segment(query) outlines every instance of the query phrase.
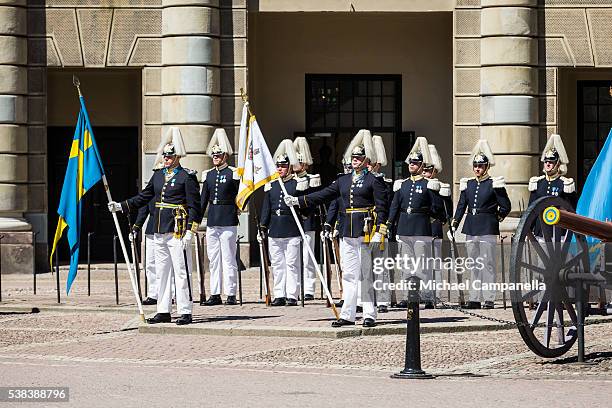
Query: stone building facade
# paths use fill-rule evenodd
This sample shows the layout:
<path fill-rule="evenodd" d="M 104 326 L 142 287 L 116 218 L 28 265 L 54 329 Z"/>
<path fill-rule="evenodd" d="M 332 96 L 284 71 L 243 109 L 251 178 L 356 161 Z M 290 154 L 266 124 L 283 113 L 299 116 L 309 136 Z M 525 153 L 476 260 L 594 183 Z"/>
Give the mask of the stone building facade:
<path fill-rule="evenodd" d="M 222 125 L 232 134 L 237 133 L 241 109 L 240 88 L 248 89 L 259 121 L 273 148 L 280 139 L 308 131 L 308 89 L 304 81 L 309 74 L 348 75 L 396 75 L 401 85 L 396 121 L 399 132 L 390 135 L 390 156 L 402 131 L 413 130 L 439 146 L 446 166 L 442 179 L 454 181 L 457 193 L 459 180 L 470 172 L 466 160 L 472 147 L 479 137 L 489 139 L 498 161 L 494 174 L 505 175 L 515 215 L 528 197 L 527 185 L 529 177 L 540 172 L 539 154 L 549 133 L 561 132 L 571 157 L 570 175 L 581 177 L 585 156 L 582 81 L 596 81 L 600 88 L 612 80 L 612 0 L 295 0 L 0 0 L 0 230 L 4 271 L 32 273 L 36 257 L 44 269 L 51 234 L 49 218 L 57 219 L 49 203 L 50 190 L 62 188 L 49 180 L 50 125 L 74 123 L 75 112 L 63 115 L 61 104 L 76 97 L 72 88 L 56 92 L 61 75 L 96 73 L 90 87 L 103 87 L 105 75 L 131 75 L 138 78 L 135 90 L 105 89 L 109 93 L 129 93 L 136 107 L 120 109 L 111 102 L 98 111 L 117 109 L 109 118 L 91 113 L 93 125 L 109 124 L 124 114 L 137 130 L 139 184 L 147 181 L 158 140 L 169 126 L 180 126 L 189 155 L 184 164 L 200 172 L 211 165 L 203 153 L 214 128 Z M 603 113 L 594 121 L 600 134 L 607 125 Z M 595 109 L 607 110 L 603 95 Z M 84 95 L 88 96 L 87 81 L 82 80 Z M 242 233 L 248 237 L 247 222 L 243 222 Z"/>

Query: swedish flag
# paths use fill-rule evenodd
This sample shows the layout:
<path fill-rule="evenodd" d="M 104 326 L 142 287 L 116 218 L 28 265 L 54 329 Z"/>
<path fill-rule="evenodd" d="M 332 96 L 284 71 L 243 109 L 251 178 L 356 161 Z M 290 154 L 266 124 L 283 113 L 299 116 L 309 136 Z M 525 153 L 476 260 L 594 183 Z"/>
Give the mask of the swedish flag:
<path fill-rule="evenodd" d="M 64 229 L 68 227 L 68 239 L 70 250 L 70 268 L 68 276 L 66 289 L 68 294 L 77 273 L 80 243 L 82 198 L 94 185 L 102 179 L 104 171 L 85 105 L 84 98 L 80 95 L 80 111 L 69 155 L 69 159 L 66 172 L 59 205 L 57 212 L 59 217 L 52 248 L 50 260 L 51 264 L 56 247 L 63 234 Z"/>

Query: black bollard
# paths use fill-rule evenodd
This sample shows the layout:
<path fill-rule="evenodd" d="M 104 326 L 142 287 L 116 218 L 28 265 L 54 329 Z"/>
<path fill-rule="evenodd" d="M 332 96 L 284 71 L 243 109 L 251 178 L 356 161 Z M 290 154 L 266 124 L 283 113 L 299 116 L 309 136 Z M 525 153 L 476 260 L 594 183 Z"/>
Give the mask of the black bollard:
<path fill-rule="evenodd" d="M 33 272 L 33 292 L 35 296 L 37 292 L 37 278 L 36 265 L 34 265 Z M 37 236 L 39 232 L 35 232 L 34 235 L 34 249 L 36 246 L 36 236 Z M 0 285 L 0 290 L 1 288 L 1 283 Z M 1 299 L 1 294 L 0 296 L 0 301 Z M 1 264 L 0 266 L 1 268 Z"/>
<path fill-rule="evenodd" d="M 236 243 L 237 247 L 236 248 L 236 258 L 237 266 L 238 280 L 239 302 L 240 306 L 244 305 L 243 304 L 242 280 L 242 270 L 241 265 L 240 250 L 240 240 L 244 237 L 240 236 L 239 236 Z"/>
<path fill-rule="evenodd" d="M 87 287 L 87 291 L 89 297 L 91 293 L 91 240 L 91 236 L 95 233 L 93 232 L 88 232 L 87 237 Z"/>
<path fill-rule="evenodd" d="M 405 363 L 404 369 L 399 373 L 391 375 L 391 378 L 404 379 L 430 379 L 435 378 L 421 369 L 420 342 L 420 328 L 419 305 L 419 288 L 420 280 L 416 275 L 411 275 L 408 279 L 409 290 L 408 295 L 407 322 L 406 342 Z"/>
<path fill-rule="evenodd" d="M 578 350 L 577 363 L 584 363 L 584 353 L 585 349 L 584 336 L 584 323 L 585 317 L 584 288 L 583 281 L 579 280 L 576 281 L 575 294 L 576 317 L 577 323 L 577 336 Z"/>
<path fill-rule="evenodd" d="M 113 244 L 114 266 L 114 270 L 115 286 L 116 304 L 119 305 L 119 297 L 118 276 L 118 266 L 117 247 L 116 243 L 119 236 L 115 235 L 114 235 L 113 240 Z"/>
<path fill-rule="evenodd" d="M 58 249 L 60 249 L 56 247 L 55 256 L 55 261 L 56 281 L 57 302 L 58 304 L 61 302 L 60 295 L 60 277 L 59 275 L 60 271 L 59 264 Z"/>

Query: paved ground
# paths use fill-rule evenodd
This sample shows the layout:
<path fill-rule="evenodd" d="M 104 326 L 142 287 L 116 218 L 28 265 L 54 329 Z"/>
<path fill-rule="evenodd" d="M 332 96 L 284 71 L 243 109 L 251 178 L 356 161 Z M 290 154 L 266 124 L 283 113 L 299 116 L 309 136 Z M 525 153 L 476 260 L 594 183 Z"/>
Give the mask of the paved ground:
<path fill-rule="evenodd" d="M 342 338 L 144 334 L 138 331 L 138 318 L 129 302 L 129 286 L 126 280 L 120 282 L 122 306 L 115 307 L 112 275 L 101 273 L 91 286 L 97 290 L 90 298 L 86 294 L 85 274 L 80 274 L 75 292 L 54 311 L 54 281 L 50 275 L 39 276 L 38 295 L 32 295 L 31 280 L 9 275 L 3 277 L 3 301 L 0 305 L 0 386 L 70 386 L 70 406 L 175 407 L 206 406 L 356 406 L 467 406 L 543 406 L 553 404 L 560 407 L 600 405 L 609 398 L 612 381 L 612 323 L 586 326 L 587 354 L 593 364 L 574 365 L 575 347 L 563 358 L 545 361 L 527 350 L 516 330 L 462 332 L 455 328 L 472 319 L 448 310 L 423 311 L 424 329 L 438 323 L 452 329 L 447 333 L 423 333 L 421 345 L 423 367 L 438 378 L 426 381 L 391 380 L 389 376 L 403 368 L 405 339 L 403 335 L 365 336 Z M 242 307 L 195 308 L 199 325 L 241 324 L 274 327 L 289 325 L 316 328 L 328 326 L 331 315 L 320 301 L 303 308 L 270 308 L 250 303 Z M 402 326 L 403 311 L 383 316 L 383 326 Z M 258 297 L 257 274 L 246 278 L 249 296 Z M 37 303 L 43 308 L 41 313 L 22 313 L 18 309 Z M 500 309 L 486 313 L 509 318 L 509 312 Z"/>

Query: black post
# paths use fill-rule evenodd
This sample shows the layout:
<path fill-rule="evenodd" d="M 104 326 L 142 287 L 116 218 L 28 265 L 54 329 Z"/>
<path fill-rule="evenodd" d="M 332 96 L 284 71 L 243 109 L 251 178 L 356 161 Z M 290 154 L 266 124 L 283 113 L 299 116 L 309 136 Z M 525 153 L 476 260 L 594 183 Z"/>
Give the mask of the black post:
<path fill-rule="evenodd" d="M 320 257 L 319 259 L 322 260 L 324 259 L 323 251 L 325 250 L 324 246 L 326 241 L 322 240 L 321 242 L 320 249 L 319 253 Z M 323 284 L 324 283 L 320 282 L 320 300 L 322 300 L 325 298 L 324 295 Z M 327 283 L 328 281 L 327 276 L 329 269 L 330 268 L 326 268 L 325 272 L 323 274 L 325 277 Z M 317 238 L 316 237 L 316 231 L 315 233 L 315 237 L 313 239 Z M 331 290 L 331 286 L 327 287 Z M 302 261 L 303 263 L 303 259 L 302 257 Z M 327 260 L 328 262 L 329 264 L 329 260 Z"/>
<path fill-rule="evenodd" d="M 577 327 L 578 356 L 577 359 L 578 363 L 584 363 L 584 322 L 585 318 L 584 311 L 584 286 L 582 280 L 577 280 L 575 294 L 576 299 L 575 300 L 576 309 Z"/>
<path fill-rule="evenodd" d="M 183 249 L 184 264 L 185 264 L 187 282 L 188 288 L 189 302 L 193 302 L 193 298 L 191 284 L 191 277 L 188 262 L 187 250 Z"/>
<path fill-rule="evenodd" d="M 119 305 L 119 297 L 118 276 L 118 263 L 117 248 L 116 244 L 118 237 L 117 235 L 114 235 L 113 240 L 113 244 L 114 266 L 114 270 L 115 286 L 116 304 Z"/>
<path fill-rule="evenodd" d="M 239 236 L 236 243 L 236 258 L 237 266 L 238 280 L 239 302 L 240 306 L 244 305 L 243 304 L 242 278 L 241 258 L 240 255 L 240 242 L 243 237 Z"/>
<path fill-rule="evenodd" d="M 501 245 L 501 272 L 502 284 L 505 284 L 506 280 L 505 273 L 505 263 L 504 244 L 504 240 L 507 236 L 503 235 L 501 237 L 500 235 Z M 507 304 L 506 291 L 502 289 L 503 309 L 506 310 L 507 308 Z"/>
<path fill-rule="evenodd" d="M 33 292 L 35 296 L 37 292 L 37 276 L 36 265 L 34 265 L 33 272 Z M 34 248 L 36 248 L 36 236 L 37 236 L 39 232 L 35 232 L 34 235 Z M 0 263 L 0 275 L 1 273 L 1 261 Z M 1 282 L 0 284 L 0 293 L 1 291 Z M 1 292 L 0 294 L 0 302 L 1 300 Z M 0 257 L 0 262 L 1 260 L 1 255 Z"/>
<path fill-rule="evenodd" d="M 55 257 L 56 284 L 57 298 L 57 303 L 59 304 L 61 300 L 60 297 L 60 279 L 59 272 L 60 274 L 59 261 L 58 252 L 59 248 L 57 247 L 56 246 Z"/>
<path fill-rule="evenodd" d="M 408 279 L 409 290 L 408 295 L 407 320 L 405 367 L 400 373 L 394 374 L 390 377 L 400 379 L 430 379 L 434 377 L 421 369 L 420 342 L 420 328 L 419 305 L 419 286 L 420 280 L 416 275 L 411 275 Z"/>
<path fill-rule="evenodd" d="M 87 291 L 89 297 L 91 294 L 91 236 L 95 233 L 93 232 L 88 232 L 87 237 Z"/>
<path fill-rule="evenodd" d="M 303 250 L 304 252 L 303 246 L 305 242 L 302 238 L 300 245 L 299 257 L 300 261 L 300 292 L 301 306 L 303 307 L 305 306 L 305 302 L 304 297 L 305 297 L 304 290 L 304 270 L 305 272 L 303 257 Z"/>

